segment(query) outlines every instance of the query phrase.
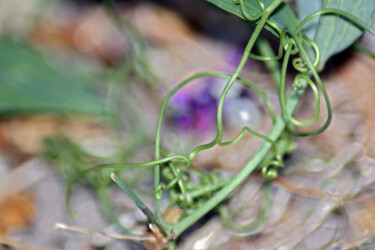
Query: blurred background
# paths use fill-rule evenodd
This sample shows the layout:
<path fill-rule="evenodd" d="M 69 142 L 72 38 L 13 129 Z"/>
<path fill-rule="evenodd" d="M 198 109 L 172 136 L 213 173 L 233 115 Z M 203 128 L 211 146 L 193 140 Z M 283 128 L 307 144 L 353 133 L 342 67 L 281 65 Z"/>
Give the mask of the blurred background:
<path fill-rule="evenodd" d="M 55 223 L 60 222 L 106 233 L 120 233 L 129 229 L 142 235 L 145 230 L 145 218 L 129 198 L 114 186 L 107 171 L 91 173 L 79 179 L 79 185 L 74 186 L 71 203 L 77 217 L 68 216 L 65 206 L 66 183 L 84 169 L 105 163 L 142 162 L 152 160 L 155 128 L 161 102 L 170 89 L 188 76 L 205 71 L 233 72 L 238 63 L 251 32 L 240 19 L 199 0 L 114 1 L 114 5 L 108 7 L 101 1 L 23 0 L 0 0 L 0 241 L 4 249 L 141 249 L 143 244 L 53 229 Z M 298 149 L 289 156 L 280 177 L 271 183 L 269 202 L 264 194 L 263 180 L 256 174 L 238 189 L 227 204 L 235 222 L 245 225 L 254 222 L 267 204 L 269 215 L 256 227 L 243 233 L 236 233 L 226 229 L 217 213 L 212 213 L 181 237 L 179 244 L 180 249 L 266 249 L 371 248 L 375 235 L 375 159 L 375 113 L 373 109 L 375 105 L 375 61 L 351 48 L 329 61 L 322 75 L 333 105 L 334 119 L 327 132 L 315 137 L 298 139 Z M 163 147 L 177 153 L 189 153 L 196 145 L 209 142 L 216 134 L 216 106 L 225 81 L 212 78 L 203 78 L 183 89 L 173 97 L 165 117 L 162 141 Z M 236 84 L 229 94 L 224 107 L 224 139 L 234 138 L 245 124 L 264 134 L 273 126 L 258 95 Z M 223 177 L 234 174 L 249 160 L 262 141 L 246 135 L 238 144 L 223 148 L 215 147 L 197 156 L 194 167 L 204 170 L 218 171 Z M 117 171 L 123 180 L 152 207 L 153 169 L 146 168 Z M 266 92 L 275 108 L 280 114 L 278 94 L 266 69 L 261 63 L 249 59 L 241 76 L 255 82 Z M 296 117 L 309 117 L 313 112 L 313 96 L 309 92 L 297 111 Z M 375 39 L 365 34 L 359 43 L 375 52 Z M 279 45 L 269 34 L 263 34 L 271 39 L 275 48 Z"/>

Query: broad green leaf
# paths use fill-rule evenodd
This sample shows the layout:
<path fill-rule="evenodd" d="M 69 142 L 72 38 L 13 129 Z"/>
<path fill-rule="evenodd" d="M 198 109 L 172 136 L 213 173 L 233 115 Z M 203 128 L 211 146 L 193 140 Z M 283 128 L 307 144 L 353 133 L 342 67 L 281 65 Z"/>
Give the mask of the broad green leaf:
<path fill-rule="evenodd" d="M 323 0 L 298 0 L 297 3 L 298 16 L 300 20 L 304 19 L 309 15 L 313 13 L 322 9 L 323 7 Z M 319 23 L 319 18 L 315 18 L 312 20 L 304 26 L 303 31 L 310 39 L 313 39 L 315 35 L 316 30 Z"/>
<path fill-rule="evenodd" d="M 326 62 L 331 56 L 342 51 L 352 44 L 363 32 L 361 29 L 353 25 L 350 21 L 334 15 L 325 15 L 320 17 L 319 23 L 317 27 L 314 40 L 319 47 L 321 58 L 319 66 L 319 70 L 323 69 Z M 357 17 L 367 24 L 371 24 L 374 17 L 375 7 L 375 0 L 325 0 L 324 3 L 323 8 L 336 8 L 347 12 Z"/>
<path fill-rule="evenodd" d="M 271 17 L 270 19 L 278 24 L 281 29 L 287 28 L 293 31 L 298 24 L 298 20 L 289 5 L 282 3 L 275 13 Z M 236 15 L 241 18 L 245 19 L 241 10 L 240 6 L 234 3 L 233 0 L 206 0 L 209 2 L 226 11 Z M 255 16 L 261 10 L 259 5 L 256 0 L 245 0 L 245 4 L 247 12 L 252 16 Z M 274 0 L 262 0 L 265 6 L 269 6 Z M 267 25 L 264 27 L 275 35 L 277 35 L 272 28 Z"/>
<path fill-rule="evenodd" d="M 84 74 L 78 70 L 72 70 L 73 68 L 65 72 L 54 67 L 49 64 L 42 55 L 24 44 L 16 43 L 8 39 L 3 38 L 0 42 L 0 115 L 9 114 L 31 112 L 75 113 L 97 115 L 102 113 L 104 105 L 102 100 L 99 95 L 92 91 L 92 85 Z"/>

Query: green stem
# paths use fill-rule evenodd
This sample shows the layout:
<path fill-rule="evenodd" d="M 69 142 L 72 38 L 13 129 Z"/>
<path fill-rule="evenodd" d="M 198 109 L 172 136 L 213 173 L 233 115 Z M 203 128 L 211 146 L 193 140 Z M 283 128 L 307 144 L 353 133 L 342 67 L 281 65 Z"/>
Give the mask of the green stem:
<path fill-rule="evenodd" d="M 231 75 L 219 72 L 205 72 L 203 73 L 199 73 L 188 78 L 183 81 L 176 86 L 168 93 L 164 99 L 160 109 L 157 125 L 155 139 L 155 147 L 154 156 L 155 162 L 159 160 L 161 155 L 161 133 L 163 120 L 165 111 L 171 97 L 178 91 L 186 85 L 191 82 L 197 79 L 204 77 L 211 77 L 226 78 L 230 79 Z M 264 101 L 267 107 L 274 124 L 276 121 L 276 117 L 272 105 L 270 101 L 266 95 L 258 86 L 251 82 L 244 79 L 238 77 L 237 80 L 242 84 L 252 89 L 259 94 Z M 212 147 L 216 144 L 215 140 L 208 144 L 199 146 L 194 149 L 190 154 L 188 158 L 188 165 L 191 165 L 196 154 L 201 151 Z M 154 169 L 154 190 L 158 190 L 160 183 L 160 166 L 157 164 L 155 164 Z M 156 214 L 161 223 L 168 227 L 168 225 L 163 222 L 161 213 L 160 202 L 160 197 L 156 197 L 155 204 L 156 210 Z"/>
<path fill-rule="evenodd" d="M 280 65 L 278 61 L 274 60 L 265 60 L 264 63 L 267 69 L 270 73 L 272 79 L 276 86 L 277 87 L 281 86 L 280 85 L 281 74 L 279 68 L 280 70 Z M 267 40 L 260 36 L 256 44 L 257 49 L 259 53 L 265 56 L 270 58 L 274 58 L 275 56 L 272 48 L 270 44 Z"/>
<path fill-rule="evenodd" d="M 187 197 L 186 188 L 184 183 L 181 177 L 178 181 L 178 185 L 180 189 L 182 195 L 183 201 L 183 214 L 181 215 L 182 217 L 186 216 L 187 212 L 187 205 L 188 207 L 187 201 Z M 169 166 L 175 177 L 176 178 L 178 178 L 178 173 L 179 175 L 177 168 L 171 163 L 170 162 Z"/>
<path fill-rule="evenodd" d="M 210 192 L 213 192 L 219 189 L 224 186 L 230 182 L 230 179 L 225 179 L 218 183 L 210 186 L 209 187 L 197 190 L 187 193 L 188 196 L 192 199 L 199 197 L 206 194 Z"/>
<path fill-rule="evenodd" d="M 120 119 L 117 114 L 117 110 L 116 106 L 118 103 L 124 90 L 123 89 L 123 83 L 128 81 L 128 78 L 131 73 L 131 64 L 127 61 L 117 69 L 111 74 L 110 78 L 111 80 L 109 84 L 106 97 L 105 108 L 105 113 L 106 123 L 108 127 L 114 129 L 109 129 L 109 131 L 117 131 L 111 135 L 114 139 L 119 137 L 120 126 L 119 128 Z M 124 122 L 125 130 L 130 130 L 131 126 L 129 122 Z M 131 116 L 132 115 L 136 115 L 136 112 L 132 112 Z"/>
<path fill-rule="evenodd" d="M 232 75 L 227 84 L 223 90 L 219 100 L 217 114 L 217 135 L 215 139 L 216 144 L 222 141 L 223 132 L 222 125 L 223 123 L 222 118 L 224 102 L 227 95 L 230 89 L 239 75 L 243 68 L 259 35 L 271 14 L 282 2 L 282 0 L 274 0 L 264 11 L 264 13 L 258 23 L 245 49 L 242 57 L 235 71 Z"/>
<path fill-rule="evenodd" d="M 168 250 L 175 250 L 176 246 L 176 241 L 170 241 L 168 245 Z"/>
<path fill-rule="evenodd" d="M 270 185 L 271 184 L 267 183 L 266 184 L 263 191 L 264 191 L 264 201 L 262 206 L 256 218 L 253 222 L 248 225 L 244 226 L 239 226 L 235 224 L 233 220 L 229 216 L 227 207 L 225 205 L 221 205 L 219 209 L 220 214 L 222 218 L 224 225 L 231 230 L 237 232 L 244 233 L 248 233 L 259 227 L 262 223 L 266 220 L 271 208 L 270 186 Z"/>
<path fill-rule="evenodd" d="M 307 22 L 308 22 L 314 18 L 321 15 L 327 15 L 332 14 L 341 16 L 346 19 L 347 19 L 354 24 L 370 33 L 375 36 L 375 30 L 374 30 L 367 24 L 361 20 L 357 17 L 347 12 L 343 11 L 339 9 L 330 8 L 326 8 L 313 13 L 306 17 L 297 27 L 294 32 L 295 34 L 299 34 L 299 33 Z"/>
<path fill-rule="evenodd" d="M 234 176 L 232 180 L 201 207 L 196 210 L 192 214 L 175 225 L 174 230 L 176 238 L 190 226 L 215 207 L 221 202 L 248 177 L 249 174 L 252 173 L 261 162 L 273 145 L 268 142 L 264 142 L 255 155 L 244 167 L 239 173 Z M 267 21 L 267 20 L 274 10 L 281 4 L 282 0 L 276 0 L 266 9 L 246 47 L 242 58 L 237 68 L 229 80 L 221 95 L 218 107 L 217 118 L 217 136 L 215 140 L 217 142 L 221 142 L 223 132 L 222 129 L 222 111 L 225 97 L 244 66 L 250 52 L 256 40 Z M 275 142 L 284 130 L 287 122 L 282 118 L 279 118 L 274 127 L 270 133 L 269 138 Z M 304 91 L 299 91 L 291 96 L 287 105 L 290 112 L 293 112 L 303 92 Z"/>
<path fill-rule="evenodd" d="M 312 132 L 308 133 L 296 133 L 294 132 L 295 135 L 302 136 L 310 136 L 317 135 L 323 132 L 328 127 L 332 120 L 332 108 L 329 100 L 328 93 L 327 93 L 323 84 L 316 70 L 315 69 L 313 64 L 309 58 L 309 57 L 306 51 L 303 47 L 302 43 L 295 34 L 292 34 L 292 35 L 299 50 L 301 55 L 303 56 L 311 72 L 310 75 L 312 75 L 314 78 L 319 88 L 322 93 L 326 103 L 327 113 L 327 118 L 324 124 L 318 129 Z M 306 80 L 304 79 L 303 79 L 305 83 L 306 85 Z"/>
<path fill-rule="evenodd" d="M 195 211 L 188 217 L 179 222 L 174 228 L 175 235 L 178 236 L 203 216 L 215 207 L 221 202 L 249 176 L 257 167 L 261 163 L 263 159 L 268 153 L 272 146 L 269 142 L 264 142 L 258 150 L 254 156 L 244 167 L 239 173 L 234 176 L 230 183 L 229 183 L 223 188 L 214 195 L 211 199 L 206 202 L 206 204 Z M 269 138 L 276 141 L 279 137 L 284 131 L 286 127 L 287 123 L 283 117 L 280 117 L 270 133 Z M 288 99 L 287 105 L 287 109 L 291 114 L 296 107 L 300 98 L 305 90 L 300 90 L 298 91 L 294 91 Z"/>
<path fill-rule="evenodd" d="M 151 223 L 159 227 L 159 228 L 163 229 L 163 228 L 159 223 L 155 216 L 145 203 L 134 193 L 131 190 L 131 189 L 126 186 L 124 182 L 122 182 L 113 172 L 111 175 L 112 180 L 132 199 L 140 210 L 141 210 L 148 219 L 149 223 Z"/>
<path fill-rule="evenodd" d="M 147 42 L 138 33 L 132 26 L 127 23 L 123 21 L 117 12 L 114 5 L 113 0 L 105 0 L 104 2 L 106 9 L 107 13 L 109 17 L 120 31 L 127 37 L 130 43 L 131 47 L 130 53 L 131 53 L 129 60 L 132 67 L 132 71 L 141 79 L 146 83 L 151 84 L 157 82 L 157 78 L 149 67 L 146 54 L 147 50 Z"/>

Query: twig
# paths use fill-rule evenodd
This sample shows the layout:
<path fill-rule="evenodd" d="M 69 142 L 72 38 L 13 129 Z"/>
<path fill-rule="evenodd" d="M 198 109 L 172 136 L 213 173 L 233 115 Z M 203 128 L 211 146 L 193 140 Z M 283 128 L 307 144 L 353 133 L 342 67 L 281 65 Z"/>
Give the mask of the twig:
<path fill-rule="evenodd" d="M 79 227 L 75 226 L 71 226 L 58 222 L 54 224 L 54 229 L 59 229 L 77 232 L 88 234 L 99 237 L 106 237 L 119 240 L 129 240 L 142 241 L 155 242 L 158 240 L 153 236 L 133 236 L 125 235 L 109 234 L 96 231 Z"/>

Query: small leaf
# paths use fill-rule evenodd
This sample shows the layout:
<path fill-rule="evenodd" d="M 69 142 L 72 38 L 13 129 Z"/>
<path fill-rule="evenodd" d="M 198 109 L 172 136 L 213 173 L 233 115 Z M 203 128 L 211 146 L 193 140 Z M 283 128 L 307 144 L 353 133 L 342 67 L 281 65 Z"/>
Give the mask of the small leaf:
<path fill-rule="evenodd" d="M 339 16 L 331 15 L 324 15 L 320 17 L 314 40 L 317 44 L 320 51 L 321 58 L 319 66 L 319 70 L 323 69 L 326 62 L 331 56 L 342 51 L 352 44 L 363 32 L 361 29 L 354 25 L 349 21 Z M 375 0 L 324 0 L 324 8 L 336 8 L 347 12 L 357 17 L 367 24 L 371 24 L 374 17 L 375 7 Z"/>
<path fill-rule="evenodd" d="M 281 3 L 280 7 L 275 12 L 270 19 L 278 24 L 281 29 L 287 28 L 293 31 L 298 24 L 298 19 L 294 14 L 291 8 L 286 3 Z M 232 0 L 207 0 L 207 1 L 228 12 L 234 14 L 243 19 L 245 18 L 241 10 L 240 5 L 235 4 Z M 256 0 L 245 0 L 244 3 L 247 11 L 249 15 L 254 16 L 262 10 Z M 262 1 L 266 7 L 270 5 L 274 0 L 262 0 Z M 265 28 L 275 35 L 278 36 L 278 35 L 270 26 L 266 25 Z"/>

